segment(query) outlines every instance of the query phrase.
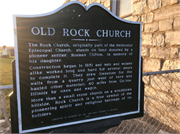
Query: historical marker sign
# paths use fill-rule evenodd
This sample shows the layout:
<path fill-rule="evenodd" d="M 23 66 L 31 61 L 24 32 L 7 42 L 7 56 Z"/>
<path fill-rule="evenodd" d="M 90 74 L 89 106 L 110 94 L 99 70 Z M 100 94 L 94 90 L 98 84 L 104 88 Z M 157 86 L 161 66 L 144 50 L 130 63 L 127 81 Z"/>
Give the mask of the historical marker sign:
<path fill-rule="evenodd" d="M 86 7 L 79 2 L 71 2 L 48 14 L 32 16 L 14 16 L 14 21 L 16 32 L 15 38 L 16 42 L 16 71 L 18 110 L 19 133 L 30 132 L 72 125 L 111 118 L 116 117 L 132 115 L 142 113 L 140 106 L 144 99 L 140 98 L 141 72 L 141 23 L 128 21 L 119 18 L 115 16 L 103 6 L 99 4 L 92 4 Z"/>

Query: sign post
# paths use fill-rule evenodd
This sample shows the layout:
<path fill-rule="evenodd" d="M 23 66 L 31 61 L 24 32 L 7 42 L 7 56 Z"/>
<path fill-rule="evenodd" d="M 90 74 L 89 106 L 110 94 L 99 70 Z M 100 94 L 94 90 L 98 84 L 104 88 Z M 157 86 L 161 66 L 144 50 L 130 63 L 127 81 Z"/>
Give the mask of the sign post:
<path fill-rule="evenodd" d="M 42 131 L 55 128 L 62 128 L 91 123 L 119 118 L 124 119 L 143 116 L 143 90 L 141 86 L 141 22 L 133 22 L 121 19 L 114 15 L 106 8 L 99 4 L 92 4 L 86 8 L 81 2 L 69 2 L 53 12 L 41 15 L 29 16 L 14 15 L 14 26 L 16 30 L 15 39 L 15 51 L 16 61 L 15 63 L 16 75 L 17 104 L 18 124 L 19 133 L 33 132 Z"/>

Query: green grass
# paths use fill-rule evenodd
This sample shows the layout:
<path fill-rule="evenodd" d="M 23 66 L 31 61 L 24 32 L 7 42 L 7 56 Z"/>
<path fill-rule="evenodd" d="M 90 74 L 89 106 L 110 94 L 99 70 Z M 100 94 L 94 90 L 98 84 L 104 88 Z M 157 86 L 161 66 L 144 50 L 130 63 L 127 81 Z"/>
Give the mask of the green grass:
<path fill-rule="evenodd" d="M 12 75 L 12 66 L 11 62 L 14 60 L 14 56 L 10 56 L 9 58 L 0 58 L 0 86 L 5 85 L 12 85 L 13 84 Z"/>

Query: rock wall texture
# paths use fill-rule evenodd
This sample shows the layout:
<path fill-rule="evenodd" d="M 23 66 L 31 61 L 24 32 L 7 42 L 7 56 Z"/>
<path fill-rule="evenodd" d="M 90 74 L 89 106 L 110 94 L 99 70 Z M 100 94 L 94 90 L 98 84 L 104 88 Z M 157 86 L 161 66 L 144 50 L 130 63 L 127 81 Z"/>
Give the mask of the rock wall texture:
<path fill-rule="evenodd" d="M 143 72 L 150 72 L 155 71 L 170 70 L 172 69 L 171 64 L 166 64 L 167 61 L 172 62 L 174 62 L 173 66 L 173 69 L 180 69 L 179 65 L 180 63 L 174 61 L 180 60 L 180 5 L 180 1 L 178 0 L 133 0 L 133 11 L 131 19 L 131 21 L 137 21 L 142 22 L 142 56 L 144 59 L 143 68 Z M 103 5 L 110 10 L 110 0 L 78 0 L 83 3 L 87 6 L 92 3 L 99 3 Z"/>
<path fill-rule="evenodd" d="M 143 58 L 143 72 L 150 72 L 167 70 L 180 69 L 180 0 L 133 0 L 133 8 L 132 17 L 130 17 L 130 21 L 137 21 L 142 22 L 142 52 L 141 54 Z M 161 122 L 179 131 L 180 131 L 180 88 L 179 90 L 180 84 L 180 76 L 175 76 L 173 73 L 172 75 L 148 76 L 143 77 L 145 84 L 145 103 L 144 108 L 149 115 L 155 118 Z M 96 2 L 102 4 L 110 10 L 110 0 L 78 0 L 83 3 L 87 6 L 92 3 Z"/>
<path fill-rule="evenodd" d="M 133 0 L 133 13 L 134 21 L 136 21 L 136 18 L 140 18 L 139 21 L 141 21 L 143 29 L 142 32 L 142 48 L 143 66 L 143 72 L 149 72 L 169 70 L 176 69 L 180 69 L 180 5 L 180 1 L 176 0 Z M 180 90 L 178 84 L 180 80 L 180 76 L 175 76 L 174 74 L 164 75 L 157 76 L 149 76 L 145 83 L 145 103 L 144 107 L 147 113 L 151 116 L 157 119 L 161 122 L 179 131 L 180 131 Z"/>
<path fill-rule="evenodd" d="M 135 18 L 140 17 L 143 25 L 142 38 L 142 57 L 144 58 L 143 69 L 144 72 L 156 71 L 167 70 L 171 70 L 171 64 L 166 64 L 167 61 L 174 62 L 173 69 L 179 69 L 179 65 L 180 63 L 173 61 L 177 61 L 180 60 L 180 48 L 179 50 L 180 42 L 180 5 L 178 0 L 140 0 L 138 1 L 134 0 L 133 7 L 133 17 Z"/>
<path fill-rule="evenodd" d="M 110 0 L 77 0 L 79 1 L 86 5 L 87 7 L 89 4 L 96 3 L 100 3 L 101 4 L 110 10 Z"/>

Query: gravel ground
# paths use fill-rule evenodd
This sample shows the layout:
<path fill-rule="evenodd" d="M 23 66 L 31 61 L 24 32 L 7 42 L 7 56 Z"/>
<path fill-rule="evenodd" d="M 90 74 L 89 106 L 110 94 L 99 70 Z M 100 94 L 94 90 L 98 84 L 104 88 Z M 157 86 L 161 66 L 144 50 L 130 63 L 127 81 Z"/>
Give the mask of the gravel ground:
<path fill-rule="evenodd" d="M 0 134 L 11 133 L 11 129 L 10 128 L 5 121 L 6 120 L 0 120 Z"/>
<path fill-rule="evenodd" d="M 155 133 L 164 134 L 175 133 L 179 133 L 168 126 L 162 123 L 161 123 L 152 117 L 148 116 L 149 115 L 145 115 L 141 118 L 137 118 L 129 120 L 126 120 L 122 121 L 120 125 L 113 127 L 105 131 L 104 133 Z M 0 120 L 0 134 L 2 134 L 11 133 L 11 129 L 4 120 Z"/>
<path fill-rule="evenodd" d="M 137 118 L 129 120 L 126 120 L 122 121 L 120 125 L 109 129 L 104 132 L 105 133 L 157 133 L 162 134 L 175 133 L 179 133 L 179 132 L 160 122 L 155 119 L 154 118 L 147 115 L 145 115 L 141 118 Z"/>

